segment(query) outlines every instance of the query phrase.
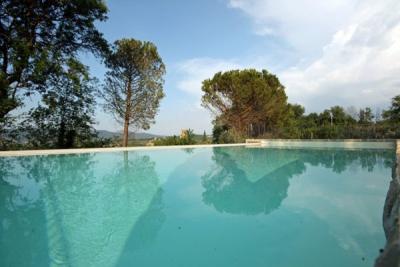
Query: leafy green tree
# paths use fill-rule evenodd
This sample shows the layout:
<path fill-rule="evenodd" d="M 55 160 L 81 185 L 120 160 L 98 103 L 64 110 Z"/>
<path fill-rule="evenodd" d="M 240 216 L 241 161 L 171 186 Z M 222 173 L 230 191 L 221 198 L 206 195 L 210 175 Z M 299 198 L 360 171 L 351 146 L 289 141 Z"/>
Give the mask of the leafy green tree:
<path fill-rule="evenodd" d="M 358 122 L 362 124 L 369 124 L 373 122 L 374 116 L 370 107 L 366 107 L 365 109 L 360 109 L 358 117 L 359 117 L 359 121 Z"/>
<path fill-rule="evenodd" d="M 28 118 L 24 123 L 24 128 L 29 145 L 33 147 L 58 148 L 67 148 L 85 146 L 94 136 L 95 131 L 92 126 L 95 122 L 94 120 L 95 98 L 94 94 L 95 90 L 95 81 L 89 75 L 88 68 L 75 59 L 70 59 L 64 67 L 60 69 L 47 81 L 46 86 L 47 89 L 39 106 L 29 112 Z"/>
<path fill-rule="evenodd" d="M 322 125 L 343 125 L 356 122 L 344 109 L 343 107 L 339 106 L 334 106 L 329 109 L 324 110 L 323 112 L 319 114 L 319 124 Z"/>
<path fill-rule="evenodd" d="M 383 112 L 383 117 L 384 119 L 389 121 L 392 122 L 400 123 L 400 95 L 396 95 L 392 100 L 390 109 Z"/>
<path fill-rule="evenodd" d="M 14 149 L 18 149 L 19 146 L 18 141 L 18 137 L 20 133 L 19 129 L 15 126 L 17 122 L 16 118 L 11 116 L 7 116 L 1 121 L 0 122 L 0 150 Z"/>
<path fill-rule="evenodd" d="M 196 143 L 195 139 L 195 135 L 193 129 L 189 129 L 191 128 L 183 130 L 182 131 L 179 141 L 179 144 L 182 145 L 187 145 L 194 144 Z"/>
<path fill-rule="evenodd" d="M 319 115 L 317 113 L 313 112 L 314 113 L 311 113 L 306 116 L 305 117 L 306 125 L 308 125 L 312 127 L 317 125 L 319 121 Z"/>
<path fill-rule="evenodd" d="M 301 138 L 301 129 L 303 126 L 303 119 L 305 110 L 304 107 L 298 104 L 290 104 L 290 102 L 287 106 L 286 118 L 285 119 L 284 126 L 284 130 L 282 134 L 282 137 L 287 138 Z"/>
<path fill-rule="evenodd" d="M 207 143 L 207 138 L 206 131 L 204 130 L 202 138 L 202 142 L 205 143 Z"/>
<path fill-rule="evenodd" d="M 298 104 L 288 104 L 289 111 L 293 113 L 293 118 L 297 120 L 300 120 L 304 114 L 305 112 L 305 108 L 302 106 Z"/>
<path fill-rule="evenodd" d="M 235 141 L 231 133 L 231 128 L 227 125 L 222 123 L 217 117 L 212 123 L 213 123 L 212 136 L 212 142 L 215 144 L 234 143 Z"/>
<path fill-rule="evenodd" d="M 95 21 L 102 21 L 106 19 L 107 8 L 103 0 L 82 1 L 78 0 L 49 0 L 45 1 L 39 0 L 2 0 L 0 4 L 0 106 L 0 121 L 4 119 L 9 112 L 22 104 L 23 100 L 22 96 L 31 94 L 44 89 L 47 80 L 68 58 L 72 57 L 82 50 L 94 52 L 98 55 L 106 52 L 108 47 L 107 43 L 95 26 Z"/>
<path fill-rule="evenodd" d="M 350 122 L 352 119 L 345 111 L 343 107 L 339 106 L 335 106 L 330 108 L 330 111 L 332 115 L 333 119 L 333 124 L 338 125 L 342 125 Z"/>
<path fill-rule="evenodd" d="M 106 74 L 106 78 L 104 87 L 101 93 L 105 101 L 104 107 L 106 111 L 112 113 L 118 122 L 122 122 L 124 126 L 123 139 L 123 146 L 128 146 L 128 134 L 130 126 L 139 129 L 148 129 L 153 122 L 158 110 L 160 101 L 164 97 L 163 88 L 165 67 L 155 45 L 150 42 L 145 42 L 133 39 L 122 39 L 115 42 L 110 55 L 106 60 L 106 64 L 109 70 Z"/>
<path fill-rule="evenodd" d="M 260 72 L 253 69 L 245 70 L 234 70 L 222 73 L 222 72 L 215 74 L 213 78 L 203 81 L 202 91 L 204 92 L 202 99 L 202 105 L 210 110 L 218 119 L 221 123 L 226 125 L 233 129 L 236 134 L 243 136 L 247 134 L 257 136 L 279 124 L 287 109 L 287 97 L 284 90 L 284 87 L 276 76 L 265 70 Z"/>

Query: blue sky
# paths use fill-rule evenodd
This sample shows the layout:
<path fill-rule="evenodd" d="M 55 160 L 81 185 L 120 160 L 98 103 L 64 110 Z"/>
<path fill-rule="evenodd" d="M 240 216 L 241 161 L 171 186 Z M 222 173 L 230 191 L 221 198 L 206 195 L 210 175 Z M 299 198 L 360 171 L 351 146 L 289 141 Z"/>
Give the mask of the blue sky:
<path fill-rule="evenodd" d="M 217 71 L 248 68 L 265 69 L 276 74 L 285 86 L 290 101 L 304 105 L 307 112 L 320 111 L 335 104 L 346 106 L 384 108 L 388 105 L 391 97 L 400 92 L 400 1 L 394 0 L 373 1 L 369 0 L 328 0 L 324 1 L 302 0 L 204 0 L 192 1 L 176 0 L 116 1 L 109 0 L 107 4 L 109 8 L 109 19 L 103 23 L 99 23 L 98 27 L 110 42 L 122 38 L 132 38 L 150 41 L 156 45 L 167 68 L 164 88 L 166 96 L 162 101 L 159 114 L 149 132 L 160 134 L 178 134 L 182 128 L 191 128 L 200 134 L 204 129 L 210 134 L 212 118 L 208 111 L 200 106 L 201 90 L 201 81 L 212 76 Z M 114 122 L 112 117 L 106 114 L 99 108 L 96 115 L 98 122 L 97 129 L 118 130 L 122 127 Z M 102 81 L 105 69 L 96 59 L 89 55 L 85 55 L 81 57 L 85 64 L 89 65 L 93 74 Z"/>

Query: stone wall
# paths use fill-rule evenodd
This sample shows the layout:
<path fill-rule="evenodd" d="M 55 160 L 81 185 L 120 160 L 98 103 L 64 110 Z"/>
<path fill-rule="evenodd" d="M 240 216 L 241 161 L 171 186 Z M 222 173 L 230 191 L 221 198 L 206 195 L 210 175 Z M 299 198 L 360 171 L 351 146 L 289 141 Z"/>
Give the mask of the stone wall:
<path fill-rule="evenodd" d="M 396 267 L 400 266 L 400 140 L 397 140 L 396 145 L 396 164 L 393 169 L 392 180 L 386 198 L 383 216 L 383 225 L 387 241 L 386 245 L 381 254 L 376 260 L 375 267 Z"/>
<path fill-rule="evenodd" d="M 359 139 L 314 139 L 310 140 L 300 139 L 246 139 L 246 144 L 252 146 L 257 145 L 265 147 L 299 148 L 333 148 L 356 149 L 394 149 L 396 140 L 391 139 L 387 139 L 377 140 L 373 139 L 369 140 Z"/>

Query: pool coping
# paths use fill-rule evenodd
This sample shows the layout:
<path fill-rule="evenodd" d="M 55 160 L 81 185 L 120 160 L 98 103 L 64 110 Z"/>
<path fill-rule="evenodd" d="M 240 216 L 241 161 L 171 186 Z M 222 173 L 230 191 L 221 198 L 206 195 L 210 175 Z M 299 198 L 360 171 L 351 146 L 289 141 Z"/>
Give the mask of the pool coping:
<path fill-rule="evenodd" d="M 385 247 L 377 259 L 376 258 L 375 267 L 385 267 L 400 266 L 400 140 L 396 140 L 396 160 L 395 165 L 392 172 L 392 177 L 386 198 L 384 208 L 382 219 L 386 238 L 386 243 Z"/>
<path fill-rule="evenodd" d="M 0 157 L 36 156 L 41 155 L 77 154 L 90 153 L 116 152 L 125 151 L 157 150 L 164 149 L 207 148 L 214 147 L 244 146 L 249 147 L 268 147 L 313 148 L 337 148 L 358 149 L 362 148 L 385 149 L 389 149 L 396 148 L 396 153 L 400 153 L 400 140 L 392 139 L 311 139 L 307 140 L 301 139 L 246 139 L 245 143 L 223 144 L 182 145 L 164 146 L 146 146 L 124 147 L 94 148 L 55 149 L 35 150 L 22 150 L 0 151 Z M 311 144 L 311 146 L 300 146 L 295 144 L 299 142 L 306 144 Z M 359 146 L 361 143 L 370 145 Z M 274 145 L 270 145 L 273 143 L 277 143 Z M 290 146 L 284 144 L 290 144 Z"/>
<path fill-rule="evenodd" d="M 394 149 L 399 150 L 400 148 L 399 141 L 396 139 L 305 139 L 307 140 L 301 139 L 246 139 L 246 143 L 250 145 L 265 147 L 279 147 L 302 148 L 347 148 L 352 149 L 356 148 L 363 149 Z"/>
<path fill-rule="evenodd" d="M 175 149 L 205 148 L 216 147 L 239 146 L 246 146 L 246 143 L 238 143 L 234 144 L 218 144 L 196 145 L 184 145 L 162 146 L 145 146 L 123 147 L 97 148 L 85 148 L 63 149 L 56 149 L 34 150 L 20 150 L 4 151 L 0 151 L 0 157 L 10 157 L 27 156 L 50 155 L 73 154 L 96 153 L 112 152 L 129 151 L 154 150 Z"/>

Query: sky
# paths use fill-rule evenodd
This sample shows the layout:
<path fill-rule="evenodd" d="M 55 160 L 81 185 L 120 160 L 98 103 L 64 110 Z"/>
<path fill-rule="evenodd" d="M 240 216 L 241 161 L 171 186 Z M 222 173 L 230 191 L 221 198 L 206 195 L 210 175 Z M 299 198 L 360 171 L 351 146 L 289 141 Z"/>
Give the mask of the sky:
<path fill-rule="evenodd" d="M 254 68 L 258 70 L 265 69 L 277 75 L 286 90 L 289 102 L 303 105 L 307 112 L 318 112 L 335 105 L 360 108 L 369 106 L 375 109 L 387 108 L 391 98 L 400 93 L 400 0 L 326 0 L 322 1 L 308 0 L 168 0 L 145 0 L 139 1 L 107 0 L 109 20 L 96 24 L 109 43 L 121 38 L 132 38 L 154 42 L 167 68 L 164 87 L 165 97 L 162 101 L 155 123 L 147 132 L 166 135 L 179 134 L 181 129 L 193 128 L 196 133 L 211 132 L 212 115 L 201 106 L 201 84 L 204 79 L 211 78 L 216 72 L 234 69 Z M 121 126 L 99 108 L 96 115 L 98 123 L 94 128 L 114 131 L 121 130 Z M 106 69 L 96 58 L 85 54 L 81 60 L 89 66 L 93 75 L 103 80 Z"/>

